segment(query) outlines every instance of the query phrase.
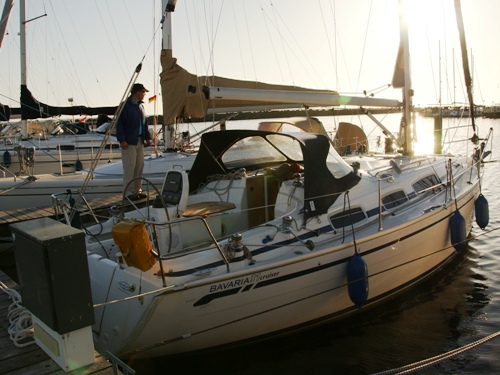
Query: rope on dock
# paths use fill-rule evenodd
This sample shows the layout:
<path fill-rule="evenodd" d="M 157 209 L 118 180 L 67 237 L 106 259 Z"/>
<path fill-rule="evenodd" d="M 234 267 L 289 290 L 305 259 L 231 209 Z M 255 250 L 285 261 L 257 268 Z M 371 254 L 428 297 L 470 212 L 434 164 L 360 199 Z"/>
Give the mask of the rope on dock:
<path fill-rule="evenodd" d="M 9 306 L 7 316 L 9 323 L 8 332 L 11 339 L 16 347 L 20 348 L 35 344 L 33 326 L 31 313 L 26 308 L 21 305 L 22 300 L 20 294 L 15 290 L 9 288 L 2 282 L 0 282 L 0 289 L 10 297 L 14 302 Z"/>

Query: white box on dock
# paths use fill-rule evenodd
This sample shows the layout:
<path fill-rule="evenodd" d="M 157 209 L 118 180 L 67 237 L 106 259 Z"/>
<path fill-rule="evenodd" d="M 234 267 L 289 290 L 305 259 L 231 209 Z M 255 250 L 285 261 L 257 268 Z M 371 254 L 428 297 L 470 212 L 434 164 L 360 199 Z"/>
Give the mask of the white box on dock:
<path fill-rule="evenodd" d="M 84 327 L 64 334 L 60 334 L 49 327 L 34 315 L 32 315 L 33 326 L 34 326 L 35 341 L 64 371 L 68 372 L 85 366 L 94 363 L 95 360 L 91 326 Z"/>

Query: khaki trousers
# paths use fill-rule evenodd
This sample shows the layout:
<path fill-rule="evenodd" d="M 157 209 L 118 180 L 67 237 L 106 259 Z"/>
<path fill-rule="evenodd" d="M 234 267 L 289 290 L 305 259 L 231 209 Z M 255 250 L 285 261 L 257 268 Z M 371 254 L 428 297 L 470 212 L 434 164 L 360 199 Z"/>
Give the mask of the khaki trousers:
<path fill-rule="evenodd" d="M 141 188 L 142 184 L 142 180 L 138 179 L 131 183 L 128 189 L 128 192 L 125 190 L 129 182 L 136 178 L 141 178 L 142 176 L 144 165 L 144 145 L 140 141 L 138 145 L 128 145 L 126 149 L 121 149 L 123 169 L 124 194 L 127 195 L 128 193 L 133 194 L 139 194 L 142 190 Z"/>

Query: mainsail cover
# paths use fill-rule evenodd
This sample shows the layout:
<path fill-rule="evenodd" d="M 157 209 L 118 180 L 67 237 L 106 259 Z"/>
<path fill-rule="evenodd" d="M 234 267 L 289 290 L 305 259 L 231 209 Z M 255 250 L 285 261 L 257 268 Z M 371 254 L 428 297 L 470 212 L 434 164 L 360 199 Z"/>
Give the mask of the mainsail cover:
<path fill-rule="evenodd" d="M 172 50 L 166 49 L 161 52 L 162 71 L 160 78 L 162 93 L 164 124 L 171 124 L 176 123 L 179 119 L 200 118 L 204 118 L 207 114 L 209 109 L 255 107 L 275 106 L 281 104 L 276 102 L 264 103 L 260 101 L 211 100 L 206 98 L 202 90 L 203 85 L 214 87 L 271 90 L 296 91 L 302 91 L 323 93 L 328 92 L 334 94 L 339 94 L 332 90 L 318 90 L 303 88 L 295 86 L 270 84 L 254 81 L 248 81 L 232 79 L 216 76 L 197 76 L 189 72 L 177 64 L 177 59 L 173 57 Z M 197 90 L 188 90 L 189 87 L 193 87 Z"/>
<path fill-rule="evenodd" d="M 67 107 L 62 107 L 50 106 L 36 100 L 26 85 L 21 85 L 21 107 L 20 109 L 21 119 L 30 119 L 45 118 L 63 115 L 68 115 L 72 116 L 79 115 L 114 115 L 118 106 L 110 107 L 94 107 L 78 106 L 78 105 Z M 13 109 L 13 114 L 17 114 Z"/>

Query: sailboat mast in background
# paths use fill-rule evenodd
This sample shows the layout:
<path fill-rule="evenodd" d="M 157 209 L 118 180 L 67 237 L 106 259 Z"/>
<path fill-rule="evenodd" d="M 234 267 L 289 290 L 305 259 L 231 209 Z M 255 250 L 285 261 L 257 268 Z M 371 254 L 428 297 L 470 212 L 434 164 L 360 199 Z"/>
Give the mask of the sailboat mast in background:
<path fill-rule="evenodd" d="M 20 55 L 21 77 L 21 87 L 27 87 L 27 79 L 26 68 L 27 64 L 26 49 L 26 32 L 25 9 L 25 0 L 21 0 L 20 3 Z M 23 107 L 21 101 L 21 130 L 22 134 L 28 134 L 28 121 L 24 115 L 23 117 L 22 111 Z M 22 101 L 22 97 L 20 100 Z"/>

